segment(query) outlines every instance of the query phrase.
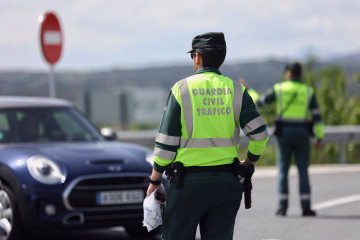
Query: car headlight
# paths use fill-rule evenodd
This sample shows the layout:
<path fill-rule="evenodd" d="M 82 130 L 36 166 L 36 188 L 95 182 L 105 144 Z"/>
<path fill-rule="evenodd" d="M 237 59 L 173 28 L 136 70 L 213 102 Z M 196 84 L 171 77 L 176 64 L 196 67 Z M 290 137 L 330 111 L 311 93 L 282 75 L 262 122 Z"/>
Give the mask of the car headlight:
<path fill-rule="evenodd" d="M 51 185 L 65 182 L 65 177 L 63 172 L 57 163 L 45 156 L 37 155 L 30 157 L 27 161 L 27 167 L 32 177 L 38 181 L 45 184 L 49 184 Z"/>
<path fill-rule="evenodd" d="M 146 156 L 146 160 L 152 167 L 154 163 L 154 155 L 152 153 L 148 153 Z"/>

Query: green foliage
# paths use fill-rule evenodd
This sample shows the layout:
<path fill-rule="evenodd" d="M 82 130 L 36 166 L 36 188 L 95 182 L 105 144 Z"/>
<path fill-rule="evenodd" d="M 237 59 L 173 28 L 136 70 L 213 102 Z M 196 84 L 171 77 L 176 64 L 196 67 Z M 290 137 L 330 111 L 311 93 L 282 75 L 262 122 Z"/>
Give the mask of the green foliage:
<path fill-rule="evenodd" d="M 276 158 L 275 151 L 276 153 L 275 145 L 268 145 L 256 165 L 257 166 L 275 166 L 276 164 Z M 247 154 L 248 150 L 248 148 L 246 147 L 240 147 L 239 150 L 239 156 L 240 160 L 246 159 L 245 158 Z"/>
<path fill-rule="evenodd" d="M 276 112 L 276 108 L 275 104 L 272 104 L 265 107 L 258 108 L 258 111 L 264 120 L 267 125 L 270 126 L 274 124 Z"/>
<path fill-rule="evenodd" d="M 315 72 L 307 67 L 305 75 L 305 81 L 310 85 L 314 87 L 322 116 L 325 125 L 356 125 L 360 124 L 360 97 L 349 97 L 346 93 L 346 76 L 343 70 L 337 66 L 331 66 Z M 311 155 L 311 163 L 339 163 L 339 148 L 338 144 L 325 144 L 323 148 L 319 151 L 312 150 Z M 360 154 L 360 144 L 347 144 L 346 149 L 347 163 L 359 163 L 358 154 Z"/>
<path fill-rule="evenodd" d="M 356 74 L 358 75 L 355 75 L 355 79 L 360 85 L 360 75 Z"/>
<path fill-rule="evenodd" d="M 330 67 L 320 71 L 316 73 L 316 82 L 315 86 L 317 97 L 318 102 L 320 107 L 323 119 L 325 125 L 341 125 L 350 124 L 347 117 L 351 111 L 351 107 L 348 106 L 349 100 L 346 94 L 345 81 L 346 76 L 340 67 Z"/>
<path fill-rule="evenodd" d="M 304 79 L 306 83 L 312 86 L 315 90 L 318 102 L 323 119 L 325 125 L 355 125 L 360 124 L 360 97 L 349 97 L 346 93 L 346 75 L 340 67 L 335 66 L 331 66 L 314 73 L 311 69 L 305 67 L 305 74 Z M 357 76 L 358 80 L 360 84 L 360 76 Z"/>

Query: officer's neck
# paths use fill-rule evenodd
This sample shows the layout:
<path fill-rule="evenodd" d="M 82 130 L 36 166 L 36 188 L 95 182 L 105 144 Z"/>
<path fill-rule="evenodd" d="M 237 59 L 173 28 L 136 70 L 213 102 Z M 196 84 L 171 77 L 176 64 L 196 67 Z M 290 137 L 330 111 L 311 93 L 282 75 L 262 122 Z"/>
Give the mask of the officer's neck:
<path fill-rule="evenodd" d="M 195 72 L 199 71 L 202 67 L 203 66 L 199 67 L 201 66 L 194 66 L 194 72 Z"/>
<path fill-rule="evenodd" d="M 203 67 L 202 57 L 201 59 L 200 55 L 196 55 L 194 58 L 193 63 L 193 68 L 194 72 L 196 72 Z"/>

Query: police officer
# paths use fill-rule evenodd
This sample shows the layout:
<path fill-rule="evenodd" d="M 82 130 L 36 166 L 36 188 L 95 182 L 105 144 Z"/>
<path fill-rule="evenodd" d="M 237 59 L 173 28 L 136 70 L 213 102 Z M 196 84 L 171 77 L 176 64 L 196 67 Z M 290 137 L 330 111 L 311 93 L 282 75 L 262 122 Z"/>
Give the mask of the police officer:
<path fill-rule="evenodd" d="M 272 102 L 276 101 L 276 109 L 275 134 L 277 137 L 277 159 L 279 171 L 278 187 L 279 195 L 279 206 L 276 215 L 285 217 L 288 206 L 289 189 L 288 188 L 288 172 L 291 162 L 292 153 L 294 154 L 299 174 L 300 193 L 302 212 L 302 216 L 315 216 L 316 212 L 311 209 L 311 203 L 310 186 L 308 172 L 310 153 L 310 136 L 313 135 L 313 123 L 315 128 L 316 147 L 321 149 L 323 135 L 324 137 L 322 120 L 313 88 L 307 85 L 301 81 L 302 75 L 302 68 L 299 63 L 295 63 L 285 68 L 285 81 L 277 84 L 257 101 L 257 106 L 263 106 Z"/>
<path fill-rule="evenodd" d="M 169 192 L 167 197 L 162 239 L 167 240 L 187 240 L 195 238 L 196 230 L 199 223 L 201 239 L 222 240 L 232 239 L 235 220 L 242 196 L 243 188 L 232 172 L 232 164 L 238 156 L 240 126 L 249 139 L 248 151 L 246 159 L 240 162 L 247 167 L 256 162 L 265 149 L 268 138 L 268 133 L 264 122 L 257 111 L 255 105 L 244 86 L 222 75 L 219 69 L 225 59 L 226 51 L 226 45 L 224 34 L 220 32 L 211 32 L 196 36 L 192 42 L 192 48 L 189 52 L 192 58 L 195 74 L 177 82 L 172 88 L 167 101 L 156 140 L 154 152 L 154 163 L 147 194 L 152 193 L 160 182 L 161 176 L 166 167 L 178 164 L 183 165 L 183 177 L 182 186 L 178 186 L 175 181 L 171 181 Z"/>

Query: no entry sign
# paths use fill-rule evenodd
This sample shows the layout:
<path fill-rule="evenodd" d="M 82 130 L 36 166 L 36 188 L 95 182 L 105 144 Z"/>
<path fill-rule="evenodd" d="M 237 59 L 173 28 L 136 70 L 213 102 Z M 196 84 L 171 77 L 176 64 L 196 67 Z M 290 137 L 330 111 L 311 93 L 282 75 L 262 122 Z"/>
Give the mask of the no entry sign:
<path fill-rule="evenodd" d="M 63 38 L 62 36 L 61 27 L 58 19 L 53 12 L 47 12 L 43 17 L 41 22 L 40 39 L 43 55 L 46 61 L 53 65 L 59 60 L 61 55 Z"/>

